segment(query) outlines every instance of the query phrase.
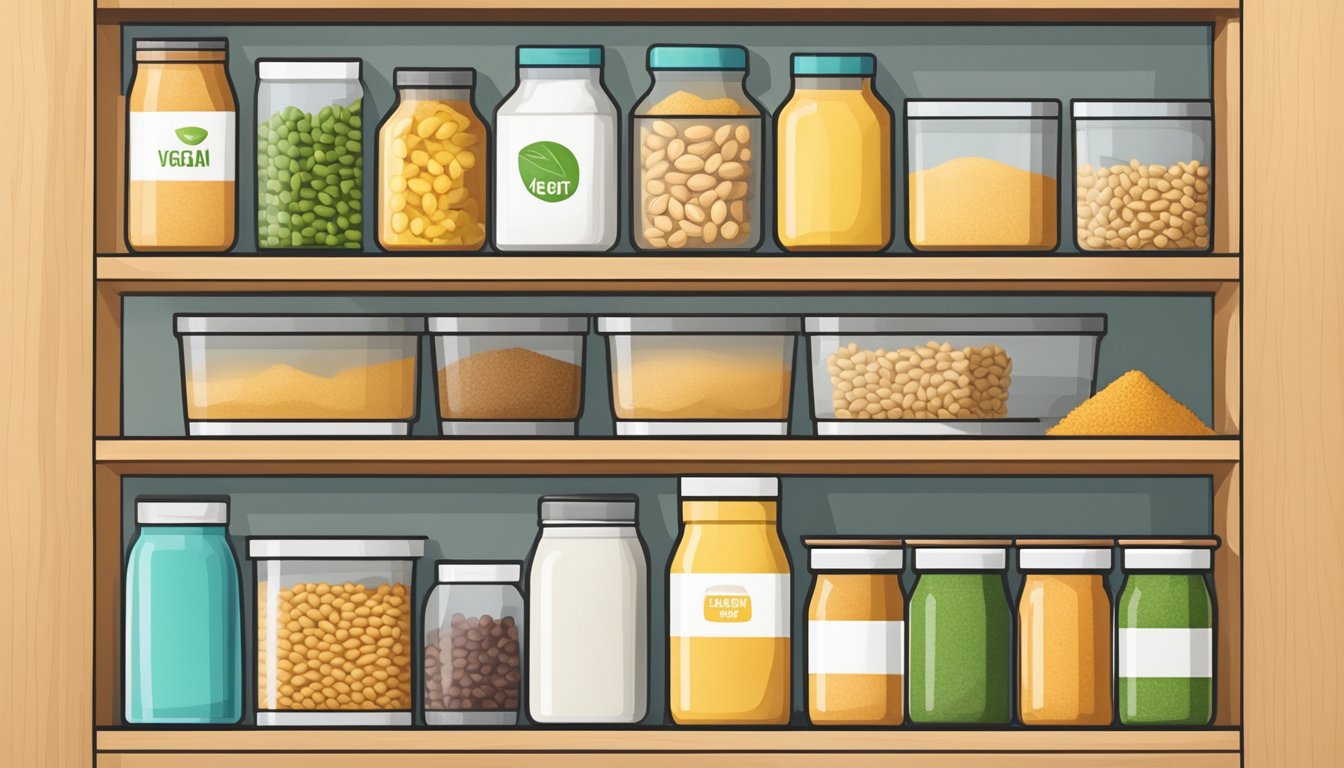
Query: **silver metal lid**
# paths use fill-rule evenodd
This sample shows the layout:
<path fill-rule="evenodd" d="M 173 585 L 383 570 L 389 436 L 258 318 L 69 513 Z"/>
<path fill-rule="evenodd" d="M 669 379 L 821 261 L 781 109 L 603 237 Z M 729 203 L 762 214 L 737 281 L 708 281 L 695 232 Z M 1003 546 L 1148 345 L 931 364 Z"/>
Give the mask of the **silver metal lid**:
<path fill-rule="evenodd" d="M 287 334 L 292 335 L 417 335 L 425 332 L 425 320 L 422 316 L 324 315 L 177 315 L 175 324 L 176 334 L 183 335 L 218 334 L 233 335 Z"/>
<path fill-rule="evenodd" d="M 595 494 L 591 495 L 561 495 L 543 496 L 540 500 L 540 519 L 542 524 L 593 523 L 615 525 L 633 525 L 637 518 L 638 496 L 631 494 Z"/>
<path fill-rule="evenodd" d="M 476 70 L 472 68 L 431 68 L 411 69 L 397 68 L 394 73 L 394 83 L 396 88 L 473 88 L 476 80 Z"/>
<path fill-rule="evenodd" d="M 464 335 L 507 334 L 534 335 L 577 335 L 586 334 L 589 324 L 589 318 L 585 316 L 530 316 L 475 315 L 471 316 L 433 316 L 428 318 L 428 331 L 434 334 Z"/>
<path fill-rule="evenodd" d="M 1071 315 L 968 315 L 817 316 L 804 319 L 807 334 L 970 334 L 1015 335 L 1104 335 L 1107 330 L 1107 314 Z"/>
<path fill-rule="evenodd" d="M 136 39 L 134 43 L 136 51 L 198 51 L 227 50 L 227 38 L 202 38 L 200 39 Z"/>
<path fill-rule="evenodd" d="M 597 333 L 602 334 L 765 334 L 798 334 L 802 325 L 799 317 L 781 316 L 689 316 L 617 316 L 597 318 Z"/>
<path fill-rule="evenodd" d="M 1085 119 L 1110 118 L 1162 118 L 1185 119 L 1208 119 L 1212 117 L 1212 102 L 1207 100 L 1190 100 L 1172 101 L 1150 100 L 1115 101 L 1098 101 L 1076 100 L 1072 102 L 1072 117 Z"/>
<path fill-rule="evenodd" d="M 256 559 L 284 559 L 293 558 L 316 559 L 363 559 L 402 560 L 419 558 L 423 555 L 426 537 L 383 538 L 346 538 L 324 537 L 302 538 L 248 538 L 249 557 Z"/>
<path fill-rule="evenodd" d="M 906 103 L 906 116 L 910 118 L 1031 118 L 1056 119 L 1060 117 L 1061 106 L 1058 100 L 928 100 L 909 99 Z"/>
<path fill-rule="evenodd" d="M 227 525 L 229 498 L 225 496 L 137 496 L 136 501 L 136 519 L 138 523 L 152 525 Z"/>
<path fill-rule="evenodd" d="M 436 563 L 437 581 L 444 583 L 515 583 L 520 581 L 522 568 L 521 564 L 515 561 L 498 561 L 494 562 L 476 561 L 440 561 Z"/>

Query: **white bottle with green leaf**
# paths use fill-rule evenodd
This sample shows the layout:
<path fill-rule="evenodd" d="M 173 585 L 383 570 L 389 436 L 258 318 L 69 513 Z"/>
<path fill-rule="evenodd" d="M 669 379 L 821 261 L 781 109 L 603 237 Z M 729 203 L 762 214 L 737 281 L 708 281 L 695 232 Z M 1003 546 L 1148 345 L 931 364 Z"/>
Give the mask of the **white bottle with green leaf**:
<path fill-rule="evenodd" d="M 618 230 L 617 144 L 619 112 L 602 82 L 602 47 L 522 47 L 517 48 L 519 83 L 496 111 L 495 208 L 494 248 L 503 251 L 605 251 L 615 246 Z"/>

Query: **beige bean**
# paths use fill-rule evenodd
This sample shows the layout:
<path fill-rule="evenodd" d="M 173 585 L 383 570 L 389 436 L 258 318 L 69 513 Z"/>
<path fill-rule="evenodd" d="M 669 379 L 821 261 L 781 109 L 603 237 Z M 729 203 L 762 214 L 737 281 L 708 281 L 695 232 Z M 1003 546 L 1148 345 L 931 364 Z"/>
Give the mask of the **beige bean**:
<path fill-rule="evenodd" d="M 706 140 L 714 136 L 715 132 L 710 126 L 698 124 L 687 128 L 684 134 L 688 140 L 697 142 Z"/>

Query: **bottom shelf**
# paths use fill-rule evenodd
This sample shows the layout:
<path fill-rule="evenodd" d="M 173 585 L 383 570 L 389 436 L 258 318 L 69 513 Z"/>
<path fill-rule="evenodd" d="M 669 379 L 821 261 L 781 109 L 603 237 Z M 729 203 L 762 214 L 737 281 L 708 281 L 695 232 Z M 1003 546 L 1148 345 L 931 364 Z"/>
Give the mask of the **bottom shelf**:
<path fill-rule="evenodd" d="M 605 730 L 383 730 L 239 729 L 197 730 L 100 729 L 96 735 L 99 768 L 166 768 L 170 766 L 235 767 L 243 753 L 249 766 L 344 768 L 369 765 L 372 754 L 379 766 L 416 768 L 448 764 L 486 768 L 536 765 L 563 768 L 637 766 L 668 768 L 687 766 L 741 767 L 752 766 L 809 767 L 835 759 L 855 768 L 902 766 L 937 768 L 1036 768 L 1047 766 L 1082 768 L 1158 767 L 1180 764 L 1182 768 L 1235 768 L 1240 765 L 1241 733 L 1237 728 L 1152 731 L 1111 729 L 898 730 L 764 729 L 687 730 L 670 728 Z"/>

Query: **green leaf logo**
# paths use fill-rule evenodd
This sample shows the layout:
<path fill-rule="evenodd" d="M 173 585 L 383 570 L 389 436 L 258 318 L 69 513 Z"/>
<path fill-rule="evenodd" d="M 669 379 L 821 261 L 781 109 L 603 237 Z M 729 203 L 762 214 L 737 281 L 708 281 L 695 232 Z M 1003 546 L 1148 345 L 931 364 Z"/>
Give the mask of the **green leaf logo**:
<path fill-rule="evenodd" d="M 528 145 L 519 152 L 518 159 L 520 176 L 525 186 L 532 195 L 540 200 L 551 203 L 563 201 L 573 196 L 578 188 L 580 177 L 579 164 L 574 154 L 564 145 L 549 141 L 540 141 Z"/>
<path fill-rule="evenodd" d="M 203 128 L 191 126 L 177 128 L 175 132 L 178 138 L 185 144 L 191 146 L 196 146 L 205 140 L 209 133 Z"/>

